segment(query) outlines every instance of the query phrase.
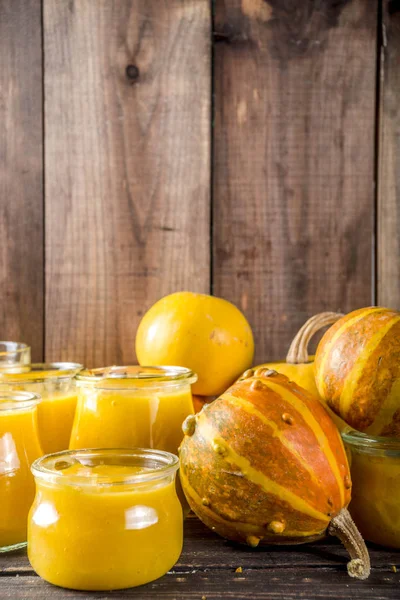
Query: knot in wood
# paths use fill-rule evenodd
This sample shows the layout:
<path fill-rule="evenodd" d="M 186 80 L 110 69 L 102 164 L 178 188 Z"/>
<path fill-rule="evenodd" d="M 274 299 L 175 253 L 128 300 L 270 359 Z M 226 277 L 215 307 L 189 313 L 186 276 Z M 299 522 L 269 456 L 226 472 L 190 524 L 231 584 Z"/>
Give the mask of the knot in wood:
<path fill-rule="evenodd" d="M 126 68 L 125 72 L 128 79 L 133 82 L 137 80 L 139 77 L 140 73 L 139 69 L 136 65 L 132 64 L 128 64 Z"/>

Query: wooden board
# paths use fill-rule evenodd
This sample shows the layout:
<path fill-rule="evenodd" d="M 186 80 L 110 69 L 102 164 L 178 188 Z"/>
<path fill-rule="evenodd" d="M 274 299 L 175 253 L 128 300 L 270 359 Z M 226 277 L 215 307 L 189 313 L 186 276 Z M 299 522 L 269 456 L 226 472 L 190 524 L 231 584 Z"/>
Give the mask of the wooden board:
<path fill-rule="evenodd" d="M 214 173 L 213 200 L 214 292 L 233 301 L 248 315 L 256 336 L 256 362 L 285 356 L 290 341 L 301 324 L 314 313 L 325 310 L 348 311 L 373 302 L 371 259 L 373 248 L 374 202 L 374 145 L 377 7 L 377 0 L 355 0 L 336 2 L 309 1 L 287 2 L 256 0 L 217 0 L 215 19 L 215 82 Z"/>
<path fill-rule="evenodd" d="M 378 215 L 377 242 L 377 265 L 378 269 L 377 288 L 377 300 L 379 304 L 399 309 L 400 305 L 400 124 L 400 9 L 399 3 L 391 2 L 381 2 L 383 19 L 380 43 L 380 96 L 378 150 L 378 197 L 377 201 Z"/>
<path fill-rule="evenodd" d="M 0 0 L 0 122 L 1 126 L 0 159 L 0 339 L 27 342 L 32 348 L 33 359 L 38 361 L 43 359 L 43 295 L 44 270 L 43 213 L 42 77 L 41 3 L 36 0 Z"/>
<path fill-rule="evenodd" d="M 61 599 L 65 598 L 84 599 L 101 598 L 185 599 L 201 600 L 204 596 L 208 600 L 229 599 L 251 600 L 282 599 L 303 597 L 308 600 L 330 598 L 335 599 L 386 600 L 398 598 L 398 588 L 400 580 L 400 572 L 394 572 L 393 567 L 400 568 L 398 552 L 372 546 L 370 550 L 372 573 L 367 581 L 354 581 L 346 573 L 346 551 L 336 540 L 328 539 L 317 543 L 293 547 L 277 546 L 262 547 L 255 550 L 226 542 L 206 528 L 195 518 L 189 518 L 185 523 L 185 537 L 184 550 L 177 564 L 166 576 L 151 584 L 139 588 L 113 592 L 109 594 L 84 593 L 65 590 L 51 586 L 34 575 L 24 551 L 0 557 L 0 598 Z M 235 572 L 238 567 L 242 567 L 242 573 Z"/>
<path fill-rule="evenodd" d="M 208 0 L 99 0 L 93 3 L 82 0 L 44 0 L 46 150 L 46 359 L 84 361 L 89 367 L 135 362 L 134 344 L 136 328 L 143 313 L 152 303 L 167 293 L 184 289 L 200 292 L 209 292 L 210 252 L 209 248 L 210 114 L 210 9 Z"/>

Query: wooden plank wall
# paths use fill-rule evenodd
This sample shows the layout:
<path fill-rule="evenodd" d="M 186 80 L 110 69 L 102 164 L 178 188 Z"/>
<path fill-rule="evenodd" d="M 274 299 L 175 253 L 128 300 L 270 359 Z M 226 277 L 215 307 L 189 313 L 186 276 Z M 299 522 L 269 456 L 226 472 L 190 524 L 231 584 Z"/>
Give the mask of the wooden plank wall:
<path fill-rule="evenodd" d="M 256 335 L 256 360 L 282 357 L 296 329 L 309 316 L 319 310 L 347 310 L 377 302 L 400 307 L 398 146 L 400 79 L 398 74 L 400 19 L 395 3 L 381 0 L 268 0 L 12 0 L 0 0 L 0 120 L 4 131 L 0 141 L 0 337 L 30 341 L 36 359 L 83 361 L 89 366 L 134 362 L 134 333 L 143 312 L 160 296 L 179 289 L 216 293 L 234 302 L 247 314 Z"/>
<path fill-rule="evenodd" d="M 378 202 L 377 206 L 378 216 L 377 258 L 378 286 L 378 302 L 384 305 L 400 308 L 400 147 L 400 2 L 384 2 L 382 6 L 382 17 L 380 55 L 380 93 L 378 133 Z"/>
<path fill-rule="evenodd" d="M 43 307 L 44 297 L 43 202 L 43 135 L 42 120 L 43 108 L 42 85 L 41 4 L 36 0 L 0 0 L 0 245 L 0 339 L 22 341 L 31 345 L 33 359 L 39 361 L 43 359 L 44 315 Z"/>
<path fill-rule="evenodd" d="M 208 1 L 154 0 L 81 1 L 48 0 L 44 2 L 46 212 L 46 358 L 76 359 L 89 365 L 128 364 L 135 360 L 134 347 L 135 331 L 143 311 L 163 295 L 187 287 L 199 292 L 209 292 L 210 263 L 209 222 L 210 143 L 209 126 L 211 96 L 209 35 L 210 17 Z"/>
<path fill-rule="evenodd" d="M 237 0 L 216 3 L 215 27 L 220 39 L 215 50 L 215 104 L 214 237 L 215 293 L 236 302 L 249 316 L 258 341 L 256 361 L 284 356 L 294 333 L 310 315 L 328 309 L 346 311 L 371 303 L 371 266 L 374 219 L 374 160 L 377 4 L 372 0 L 354 0 L 350 2 L 301 2 Z"/>

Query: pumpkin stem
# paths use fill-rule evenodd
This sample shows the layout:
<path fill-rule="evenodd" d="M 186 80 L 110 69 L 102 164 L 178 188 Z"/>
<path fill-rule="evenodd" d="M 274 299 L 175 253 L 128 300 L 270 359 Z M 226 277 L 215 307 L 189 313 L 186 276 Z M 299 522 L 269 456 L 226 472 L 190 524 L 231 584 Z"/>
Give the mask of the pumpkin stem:
<path fill-rule="evenodd" d="M 293 364 L 307 363 L 309 359 L 308 350 L 309 343 L 314 334 L 324 327 L 333 324 L 340 319 L 343 315 L 342 313 L 324 312 L 315 315 L 306 321 L 306 322 L 300 329 L 294 338 L 289 348 L 285 362 Z"/>
<path fill-rule="evenodd" d="M 370 573 L 370 559 L 366 545 L 349 512 L 346 508 L 343 508 L 337 516 L 332 519 L 328 529 L 328 534 L 338 537 L 343 544 L 350 555 L 351 559 L 347 566 L 348 573 L 352 577 L 360 579 L 367 579 Z"/>

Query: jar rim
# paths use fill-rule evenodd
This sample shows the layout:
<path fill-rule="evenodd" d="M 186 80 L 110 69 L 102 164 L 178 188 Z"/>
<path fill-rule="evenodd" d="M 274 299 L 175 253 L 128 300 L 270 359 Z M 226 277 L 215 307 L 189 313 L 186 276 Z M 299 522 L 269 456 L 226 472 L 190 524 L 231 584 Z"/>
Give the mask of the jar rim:
<path fill-rule="evenodd" d="M 13 391 L 0 391 L 0 412 L 6 411 L 25 410 L 35 407 L 41 400 L 41 396 L 32 392 L 11 390 Z"/>
<path fill-rule="evenodd" d="M 31 470 L 35 478 L 42 479 L 47 482 L 55 484 L 60 483 L 76 485 L 86 487 L 105 487 L 137 484 L 158 480 L 174 474 L 179 469 L 179 458 L 174 454 L 160 450 L 141 448 L 124 449 L 124 448 L 91 448 L 78 450 L 69 450 L 43 456 L 35 460 L 31 466 Z M 79 463 L 87 467 L 89 461 L 97 461 L 98 465 L 110 464 L 120 466 L 127 466 L 122 460 L 133 459 L 131 466 L 138 466 L 145 467 L 145 462 L 151 462 L 153 466 L 142 472 L 129 474 L 108 476 L 95 474 L 89 475 L 63 474 L 62 469 Z M 133 464 L 135 460 L 137 464 Z"/>
<path fill-rule="evenodd" d="M 342 439 L 348 445 L 366 452 L 372 453 L 384 450 L 387 451 L 396 452 L 400 453 L 400 438 L 383 436 L 376 436 L 356 430 L 349 428 L 341 432 Z"/>
<path fill-rule="evenodd" d="M 10 341 L 6 341 L 0 340 L 0 356 L 6 356 L 11 353 L 13 354 L 18 353 L 23 353 L 30 350 L 30 346 L 25 343 L 19 342 Z"/>
<path fill-rule="evenodd" d="M 15 383 L 29 383 L 42 382 L 49 379 L 58 379 L 75 377 L 84 367 L 80 363 L 64 362 L 54 362 L 50 363 L 34 363 L 25 366 L 27 368 L 18 372 L 0 372 L 0 383 L 3 382 L 14 384 Z"/>
<path fill-rule="evenodd" d="M 135 365 L 119 366 L 113 365 L 113 366 L 82 370 L 76 377 L 78 382 L 94 384 L 97 388 L 101 388 L 103 383 L 106 385 L 115 380 L 119 381 L 124 380 L 134 382 L 140 382 L 142 387 L 144 385 L 155 386 L 166 383 L 172 384 L 183 383 L 193 384 L 197 379 L 197 375 L 191 370 L 185 367 L 173 366 L 147 366 Z"/>

